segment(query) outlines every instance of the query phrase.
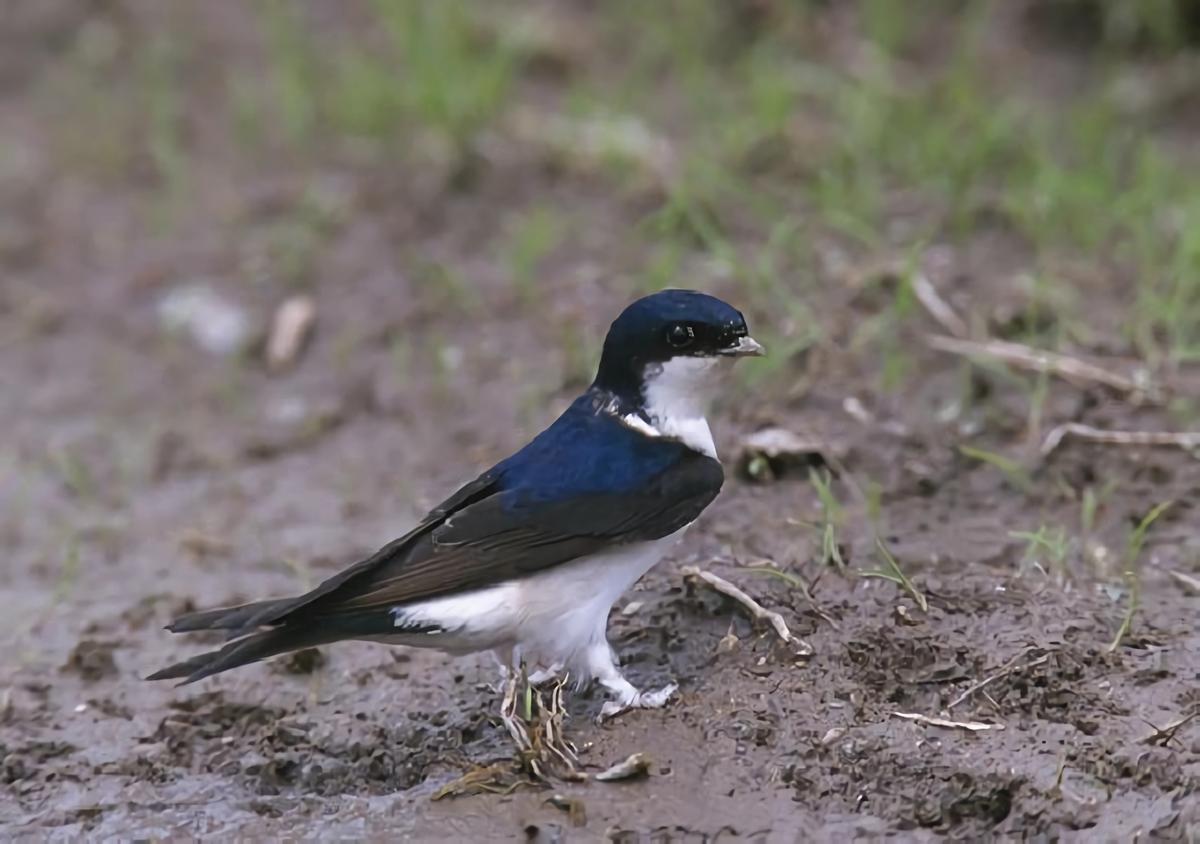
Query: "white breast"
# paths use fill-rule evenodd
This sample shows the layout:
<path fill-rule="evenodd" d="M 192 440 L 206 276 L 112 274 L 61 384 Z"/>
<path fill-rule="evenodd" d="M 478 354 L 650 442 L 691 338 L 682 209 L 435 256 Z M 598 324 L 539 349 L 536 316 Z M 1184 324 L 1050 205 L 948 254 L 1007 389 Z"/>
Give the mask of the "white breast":
<path fill-rule="evenodd" d="M 608 614 L 618 598 L 658 562 L 687 527 L 661 539 L 623 546 L 566 563 L 525 578 L 458 595 L 407 605 L 396 610 L 398 626 L 419 622 L 437 625 L 443 632 L 427 634 L 404 634 L 401 628 L 391 640 L 403 644 L 434 647 L 453 652 L 469 652 L 518 645 L 529 666 L 565 665 L 576 679 L 584 679 L 583 653 L 590 644 L 605 639 Z"/>

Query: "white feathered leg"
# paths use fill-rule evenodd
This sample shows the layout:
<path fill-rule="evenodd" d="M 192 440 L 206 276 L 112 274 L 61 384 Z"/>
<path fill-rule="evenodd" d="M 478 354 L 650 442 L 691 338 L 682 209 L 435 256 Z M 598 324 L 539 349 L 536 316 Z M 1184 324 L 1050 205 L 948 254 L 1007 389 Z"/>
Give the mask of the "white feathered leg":
<path fill-rule="evenodd" d="M 641 692 L 628 681 L 619 670 L 611 647 L 605 639 L 600 639 L 589 646 L 586 655 L 589 672 L 616 699 L 605 702 L 600 714 L 600 720 L 611 718 L 629 709 L 636 708 L 661 708 L 666 704 L 678 689 L 678 684 L 671 683 L 660 689 L 648 692 Z"/>

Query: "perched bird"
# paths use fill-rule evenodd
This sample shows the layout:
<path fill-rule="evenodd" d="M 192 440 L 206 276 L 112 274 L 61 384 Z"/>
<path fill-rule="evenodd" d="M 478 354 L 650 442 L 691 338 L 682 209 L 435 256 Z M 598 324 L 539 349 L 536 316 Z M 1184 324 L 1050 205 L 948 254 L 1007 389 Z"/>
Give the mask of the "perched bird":
<path fill-rule="evenodd" d="M 565 671 L 580 685 L 595 679 L 612 697 L 601 713 L 609 716 L 629 707 L 662 707 L 676 686 L 641 693 L 622 675 L 606 635 L 607 617 L 618 598 L 660 560 L 666 550 L 717 496 L 724 479 L 705 414 L 726 364 L 738 357 L 763 354 L 763 347 L 749 336 L 743 314 L 719 299 L 691 290 L 666 290 L 635 301 L 610 325 L 595 381 L 562 415 L 527 445 L 455 492 L 406 534 L 303 595 L 184 615 L 166 628 L 174 632 L 228 630 L 229 644 L 158 671 L 147 679 L 182 679 L 187 683 L 288 651 L 344 640 L 364 640 L 431 648 L 457 654 L 492 650 L 512 683 L 522 665 L 544 678 Z"/>

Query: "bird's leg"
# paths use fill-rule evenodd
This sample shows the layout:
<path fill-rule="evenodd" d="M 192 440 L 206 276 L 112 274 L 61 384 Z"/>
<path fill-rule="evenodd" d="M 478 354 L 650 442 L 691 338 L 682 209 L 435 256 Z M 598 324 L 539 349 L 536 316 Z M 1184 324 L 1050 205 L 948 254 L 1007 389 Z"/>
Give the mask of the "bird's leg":
<path fill-rule="evenodd" d="M 611 718 L 629 709 L 636 708 L 662 708 L 678 689 L 677 684 L 671 683 L 660 689 L 648 692 L 641 692 L 628 681 L 621 673 L 615 662 L 613 651 L 606 640 L 602 639 L 589 646 L 587 653 L 588 668 L 591 674 L 616 699 L 605 702 L 600 714 L 600 720 Z"/>
<path fill-rule="evenodd" d="M 510 667 L 512 663 L 512 648 L 504 648 L 490 651 L 495 660 L 498 676 L 497 683 L 483 683 L 482 686 L 497 694 L 503 694 L 509 681 L 511 673 Z"/>

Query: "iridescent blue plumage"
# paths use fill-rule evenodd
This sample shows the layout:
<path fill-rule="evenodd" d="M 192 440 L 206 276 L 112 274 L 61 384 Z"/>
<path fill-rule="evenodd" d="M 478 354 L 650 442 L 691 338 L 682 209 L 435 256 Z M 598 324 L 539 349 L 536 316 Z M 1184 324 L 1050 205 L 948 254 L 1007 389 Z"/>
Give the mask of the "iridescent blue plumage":
<path fill-rule="evenodd" d="M 605 408 L 606 396 L 594 389 L 580 397 L 550 426 L 519 451 L 496 466 L 492 472 L 507 504 L 513 507 L 589 495 L 625 493 L 636 489 L 678 462 L 690 450 L 678 441 L 652 438 L 622 422 Z"/>
<path fill-rule="evenodd" d="M 490 471 L 510 508 L 586 495 L 625 493 L 646 484 L 689 454 L 691 449 L 676 439 L 647 437 L 645 432 L 620 421 L 621 414 L 642 414 L 644 368 L 678 355 L 705 354 L 747 334 L 743 314 L 722 300 L 696 291 L 671 289 L 639 299 L 627 307 L 610 326 L 595 383 L 550 426 L 519 451 Z M 693 341 L 685 348 L 676 348 L 666 338 L 665 331 L 675 325 L 685 326 Z"/>
<path fill-rule="evenodd" d="M 595 385 L 631 402 L 640 402 L 645 367 L 681 355 L 709 354 L 748 334 L 744 316 L 729 304 L 717 298 L 697 291 L 671 289 L 647 296 L 629 305 L 612 324 L 606 337 Z M 668 340 L 665 332 L 674 326 L 685 326 L 694 341 L 685 347 L 677 347 Z"/>
<path fill-rule="evenodd" d="M 221 649 L 185 660 L 152 675 L 152 679 L 181 678 L 188 682 L 297 648 L 356 638 L 463 652 L 491 649 L 509 666 L 525 661 L 554 672 L 565 668 L 576 680 L 596 679 L 615 697 L 604 708 L 663 705 L 675 687 L 642 694 L 622 676 L 606 638 L 606 619 L 616 599 L 643 575 L 719 492 L 724 477 L 705 415 L 718 368 L 731 359 L 763 351 L 748 335 L 743 315 L 721 300 L 694 291 L 668 290 L 635 301 L 611 324 L 594 383 L 557 420 L 522 449 L 478 476 L 434 508 L 413 530 L 303 595 L 184 615 L 171 626 L 173 631 L 225 630 L 232 640 Z"/>

